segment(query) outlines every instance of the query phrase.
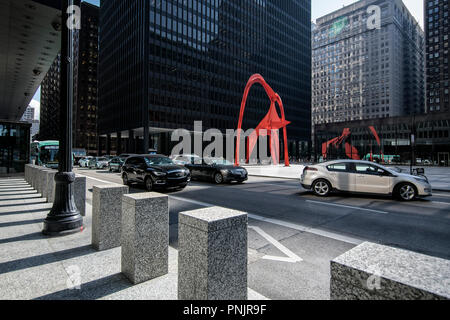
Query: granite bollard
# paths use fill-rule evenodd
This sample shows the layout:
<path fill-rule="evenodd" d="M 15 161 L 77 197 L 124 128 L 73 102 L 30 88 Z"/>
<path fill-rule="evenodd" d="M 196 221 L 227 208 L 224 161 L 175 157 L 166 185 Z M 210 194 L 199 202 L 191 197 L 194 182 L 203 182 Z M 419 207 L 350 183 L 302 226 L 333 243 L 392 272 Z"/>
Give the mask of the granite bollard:
<path fill-rule="evenodd" d="M 43 198 L 43 186 L 46 181 L 44 181 L 46 176 L 45 175 L 45 171 L 48 170 L 44 167 L 40 167 L 38 171 L 37 178 L 36 189 L 41 195 Z"/>
<path fill-rule="evenodd" d="M 121 269 L 123 274 L 134 284 L 138 284 L 164 275 L 168 273 L 169 220 L 169 213 L 168 196 L 152 192 L 128 195 L 122 196 L 122 219 L 121 242 Z"/>
<path fill-rule="evenodd" d="M 116 184 L 105 185 L 93 186 L 92 223 L 92 244 L 95 249 L 101 251 L 121 246 L 122 201 L 122 196 L 128 193 L 129 187 Z"/>
<path fill-rule="evenodd" d="M 24 174 L 25 176 L 25 180 L 28 184 L 30 181 L 30 173 L 31 167 L 30 169 L 31 165 L 30 164 L 26 164 L 25 166 L 25 170 Z"/>
<path fill-rule="evenodd" d="M 54 181 L 56 173 L 59 172 L 56 170 L 50 170 L 46 171 L 47 178 L 46 179 L 46 189 L 45 198 L 47 199 L 47 203 L 52 203 L 54 202 L 55 192 L 55 181 Z"/>
<path fill-rule="evenodd" d="M 203 209 L 179 213 L 178 280 L 178 299 L 183 300 L 247 300 L 247 294 L 247 213 L 219 207 L 211 207 Z"/>
<path fill-rule="evenodd" d="M 74 183 L 74 197 L 76 206 L 82 216 L 86 216 L 86 177 L 82 176 L 76 175 Z"/>
<path fill-rule="evenodd" d="M 330 296 L 331 300 L 450 300 L 450 261 L 405 250 L 372 243 L 365 242 L 331 261 L 330 266 L 331 271 Z"/>

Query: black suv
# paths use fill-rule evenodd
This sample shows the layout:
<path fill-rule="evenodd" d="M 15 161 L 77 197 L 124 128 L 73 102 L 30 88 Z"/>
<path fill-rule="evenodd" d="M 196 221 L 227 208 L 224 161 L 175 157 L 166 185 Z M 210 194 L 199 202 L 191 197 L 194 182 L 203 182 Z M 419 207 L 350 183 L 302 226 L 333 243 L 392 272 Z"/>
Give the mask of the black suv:
<path fill-rule="evenodd" d="M 122 177 L 124 185 L 129 185 L 132 183 L 144 184 L 147 190 L 151 191 L 155 189 L 182 189 L 186 187 L 191 178 L 189 170 L 181 166 L 175 165 L 170 158 L 162 155 L 134 155 L 127 158 L 122 168 Z"/>

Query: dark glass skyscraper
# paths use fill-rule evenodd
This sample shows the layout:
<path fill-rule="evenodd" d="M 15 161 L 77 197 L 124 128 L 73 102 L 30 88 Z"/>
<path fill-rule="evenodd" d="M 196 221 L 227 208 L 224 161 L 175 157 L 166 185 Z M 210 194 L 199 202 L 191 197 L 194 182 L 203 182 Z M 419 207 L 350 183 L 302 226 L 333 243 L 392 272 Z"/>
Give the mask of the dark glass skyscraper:
<path fill-rule="evenodd" d="M 442 112 L 450 112 L 449 62 L 449 8 L 449 0 L 424 0 L 425 23 L 426 45 L 427 93 L 427 113 Z"/>
<path fill-rule="evenodd" d="M 86 2 L 81 2 L 81 30 L 75 30 L 74 43 L 74 96 L 73 119 L 73 147 L 85 149 L 90 154 L 95 154 L 97 150 L 97 90 L 98 48 L 98 30 L 99 8 Z M 42 124 L 39 136 L 39 140 L 59 140 L 60 86 L 60 55 L 58 55 L 50 68 L 41 85 L 41 108 L 40 119 Z"/>
<path fill-rule="evenodd" d="M 194 121 L 203 121 L 203 129 L 216 128 L 221 130 L 237 128 L 241 100 L 245 86 L 250 76 L 255 73 L 260 73 L 283 100 L 287 119 L 293 123 L 287 127 L 291 155 L 296 156 L 301 146 L 305 147 L 310 140 L 311 102 L 311 0 L 181 0 L 175 1 L 116 0 L 101 2 L 100 21 L 99 107 L 98 116 L 98 128 L 101 135 L 118 136 L 129 138 L 130 151 L 143 151 L 146 145 L 163 153 L 169 153 L 169 131 L 178 128 L 193 129 Z M 244 129 L 255 128 L 269 110 L 269 100 L 261 87 L 254 86 L 250 94 L 244 118 Z M 137 136 L 144 139 L 136 143 Z"/>

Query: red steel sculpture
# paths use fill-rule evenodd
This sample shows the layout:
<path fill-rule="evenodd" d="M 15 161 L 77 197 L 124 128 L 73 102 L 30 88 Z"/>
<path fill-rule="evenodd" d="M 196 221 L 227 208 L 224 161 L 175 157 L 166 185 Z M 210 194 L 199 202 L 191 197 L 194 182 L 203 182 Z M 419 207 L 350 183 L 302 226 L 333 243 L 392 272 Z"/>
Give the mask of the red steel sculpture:
<path fill-rule="evenodd" d="M 325 160 L 327 158 L 328 150 L 331 145 L 337 148 L 345 141 L 345 151 L 348 158 L 355 160 L 360 160 L 360 157 L 356 148 L 345 140 L 352 134 L 349 128 L 345 128 L 341 136 L 330 140 L 322 144 L 322 155 Z M 373 126 L 369 126 L 370 131 L 375 138 L 380 149 L 381 150 L 381 141 L 374 127 Z M 372 149 L 370 155 L 370 160 L 373 161 L 373 154 Z M 384 163 L 384 155 L 381 151 L 381 158 Z"/>
<path fill-rule="evenodd" d="M 252 86 L 257 83 L 261 84 L 265 90 L 271 102 L 269 112 L 248 138 L 246 161 L 249 162 L 250 155 L 253 151 L 259 136 L 269 136 L 271 142 L 269 148 L 274 164 L 279 164 L 279 137 L 278 133 L 279 129 L 283 128 L 284 140 L 284 148 L 285 166 L 289 166 L 289 160 L 287 144 L 287 132 L 286 127 L 291 123 L 287 120 L 286 122 L 283 104 L 279 95 L 273 91 L 260 74 L 255 74 L 250 77 L 245 89 L 241 106 L 238 127 L 237 140 L 235 158 L 235 165 L 239 167 L 240 138 L 242 129 L 242 125 L 245 108 L 249 92 Z M 278 115 L 275 105 L 277 103 L 281 111 L 281 120 Z"/>

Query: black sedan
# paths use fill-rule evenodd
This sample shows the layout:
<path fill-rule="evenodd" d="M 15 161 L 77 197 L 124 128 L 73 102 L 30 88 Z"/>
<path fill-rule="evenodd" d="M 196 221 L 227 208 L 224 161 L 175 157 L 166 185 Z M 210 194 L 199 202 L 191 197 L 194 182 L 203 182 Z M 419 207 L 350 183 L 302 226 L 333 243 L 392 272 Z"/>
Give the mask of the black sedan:
<path fill-rule="evenodd" d="M 191 173 L 193 179 L 203 180 L 215 182 L 217 184 L 219 184 L 236 181 L 236 182 L 241 183 L 248 180 L 248 173 L 244 167 L 234 166 L 234 164 L 224 159 L 220 158 L 206 158 L 202 159 L 198 158 L 191 158 L 194 160 L 190 163 L 186 163 L 185 167 L 189 169 Z"/>
<path fill-rule="evenodd" d="M 129 185 L 133 183 L 137 183 L 145 185 L 146 189 L 149 191 L 156 189 L 182 189 L 186 187 L 191 178 L 189 170 L 181 166 L 175 165 L 170 158 L 162 155 L 137 155 L 127 158 L 122 167 L 122 177 L 124 185 Z"/>

